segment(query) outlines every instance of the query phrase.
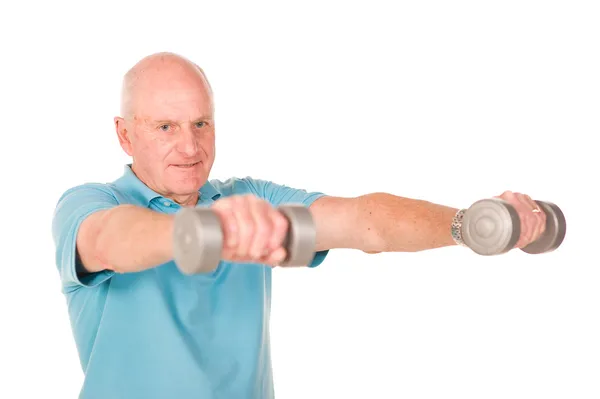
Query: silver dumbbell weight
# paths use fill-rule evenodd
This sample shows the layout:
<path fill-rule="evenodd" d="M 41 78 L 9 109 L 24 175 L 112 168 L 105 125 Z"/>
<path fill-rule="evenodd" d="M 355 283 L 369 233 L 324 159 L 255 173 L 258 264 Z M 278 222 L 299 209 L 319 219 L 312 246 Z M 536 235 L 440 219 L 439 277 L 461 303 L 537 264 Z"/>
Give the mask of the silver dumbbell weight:
<path fill-rule="evenodd" d="M 495 255 L 505 253 L 514 248 L 521 234 L 521 224 L 518 214 L 512 205 L 506 201 L 498 198 L 479 200 L 467 209 L 463 217 L 461 232 L 463 240 L 467 246 L 480 255 Z M 550 202 L 544 201 L 536 201 L 541 210 L 546 213 L 546 225 L 545 232 L 534 242 L 520 249 L 528 254 L 538 254 L 550 252 L 558 248 L 562 243 L 566 234 L 566 220 L 564 214 L 558 206 Z"/>
<path fill-rule="evenodd" d="M 217 215 L 209 208 L 183 208 L 175 215 L 174 230 L 174 239 L 173 246 L 175 263 L 182 272 L 187 275 L 210 272 L 216 269 L 221 259 L 224 238 L 220 221 Z M 282 246 L 286 249 L 287 256 L 280 266 L 307 266 L 313 260 L 316 243 L 316 228 L 309 209 L 303 206 L 291 204 L 277 208 L 287 219 L 289 223 L 289 228 Z"/>

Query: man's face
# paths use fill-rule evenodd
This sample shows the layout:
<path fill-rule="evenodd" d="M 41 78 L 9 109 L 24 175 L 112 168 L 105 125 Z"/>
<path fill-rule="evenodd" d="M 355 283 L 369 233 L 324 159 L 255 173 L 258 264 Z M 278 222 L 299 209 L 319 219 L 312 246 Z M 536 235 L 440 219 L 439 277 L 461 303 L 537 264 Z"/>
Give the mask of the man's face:
<path fill-rule="evenodd" d="M 206 81 L 193 76 L 187 79 L 176 78 L 136 90 L 132 118 L 124 122 L 125 134 L 119 134 L 122 147 L 134 159 L 133 166 L 134 172 L 151 188 L 164 196 L 173 198 L 178 202 L 185 202 L 187 196 L 195 196 L 199 189 L 207 180 L 215 158 L 215 131 L 212 100 Z M 118 117 L 116 121 L 118 132 L 120 122 Z"/>

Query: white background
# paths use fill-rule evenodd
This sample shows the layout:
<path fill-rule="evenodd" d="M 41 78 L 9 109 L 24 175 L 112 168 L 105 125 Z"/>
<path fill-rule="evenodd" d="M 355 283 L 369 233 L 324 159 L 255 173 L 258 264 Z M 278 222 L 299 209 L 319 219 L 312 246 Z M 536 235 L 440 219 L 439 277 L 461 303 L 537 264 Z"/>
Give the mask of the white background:
<path fill-rule="evenodd" d="M 251 176 L 333 195 L 350 196 L 382 191 L 463 208 L 508 189 L 557 203 L 568 217 L 568 232 L 562 248 L 551 254 L 532 256 L 519 251 L 496 257 L 482 257 L 458 247 L 412 254 L 393 253 L 369 255 L 352 250 L 335 250 L 317 270 L 275 270 L 272 337 L 276 391 L 279 398 L 528 398 L 600 398 L 600 260 L 598 254 L 598 145 L 600 98 L 600 14 L 592 1 L 518 1 L 364 2 L 359 6 L 344 2 L 160 2 L 155 5 L 147 2 L 17 2 L 3 7 L 1 80 L 2 104 L 2 204 L 3 214 L 0 363 L 3 367 L 0 398 L 77 397 L 83 379 L 55 266 L 50 224 L 56 200 L 65 189 L 82 182 L 115 180 L 129 160 L 118 145 L 111 118 L 118 112 L 120 76 L 140 58 L 156 51 L 175 51 L 202 65 L 215 91 L 217 127 L 217 160 L 210 178 Z"/>

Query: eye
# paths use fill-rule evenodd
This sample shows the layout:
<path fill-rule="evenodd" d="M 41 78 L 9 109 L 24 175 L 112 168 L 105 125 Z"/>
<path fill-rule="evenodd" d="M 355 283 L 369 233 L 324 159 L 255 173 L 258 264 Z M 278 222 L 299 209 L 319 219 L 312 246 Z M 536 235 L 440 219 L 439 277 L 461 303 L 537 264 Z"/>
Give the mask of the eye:
<path fill-rule="evenodd" d="M 198 121 L 200 122 L 196 122 L 195 125 L 197 128 L 201 128 L 206 126 L 207 124 L 207 123 L 203 121 Z"/>
<path fill-rule="evenodd" d="M 169 131 L 170 125 L 166 124 L 164 124 L 159 126 L 159 130 L 166 132 Z"/>

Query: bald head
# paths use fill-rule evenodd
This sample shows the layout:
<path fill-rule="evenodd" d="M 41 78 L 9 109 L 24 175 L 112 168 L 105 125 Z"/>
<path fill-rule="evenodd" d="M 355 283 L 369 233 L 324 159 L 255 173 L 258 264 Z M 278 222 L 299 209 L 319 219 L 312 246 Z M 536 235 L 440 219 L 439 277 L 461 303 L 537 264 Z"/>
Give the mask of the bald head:
<path fill-rule="evenodd" d="M 155 97 L 165 90 L 187 90 L 196 87 L 207 92 L 212 103 L 212 89 L 203 71 L 199 66 L 183 56 L 169 52 L 160 52 L 145 57 L 135 64 L 125 75 L 122 82 L 121 101 L 121 117 L 130 118 L 137 114 L 141 102 L 150 97 Z"/>

